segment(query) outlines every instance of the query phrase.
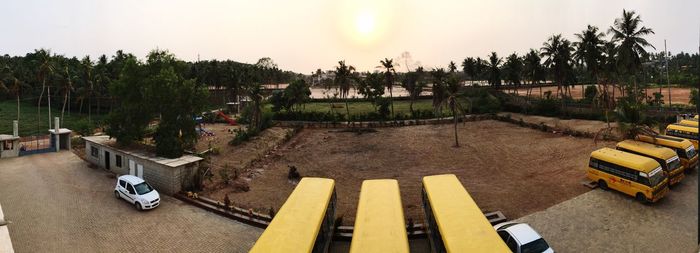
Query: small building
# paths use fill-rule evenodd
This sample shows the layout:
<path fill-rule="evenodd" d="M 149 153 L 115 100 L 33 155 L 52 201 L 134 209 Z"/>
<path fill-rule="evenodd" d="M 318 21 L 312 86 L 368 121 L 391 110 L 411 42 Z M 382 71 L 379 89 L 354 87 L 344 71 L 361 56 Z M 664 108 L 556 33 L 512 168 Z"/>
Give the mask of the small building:
<path fill-rule="evenodd" d="M 106 135 L 104 136 L 94 136 L 82 137 L 85 143 L 86 160 L 100 167 L 118 174 L 123 175 L 127 174 L 136 176 L 145 180 L 160 192 L 165 194 L 172 195 L 181 191 L 192 187 L 200 162 L 203 158 L 190 155 L 185 155 L 178 158 L 165 158 L 156 156 L 152 153 L 142 149 L 117 147 L 115 140 Z"/>
<path fill-rule="evenodd" d="M 13 124 L 13 135 L 0 134 L 0 158 L 4 158 L 15 157 L 19 156 L 20 146 L 20 138 L 18 134 L 18 121 L 14 119 Z"/>
<path fill-rule="evenodd" d="M 18 136 L 0 134 L 0 158 L 4 158 L 15 157 L 19 156 L 20 144 L 19 145 L 20 139 Z"/>

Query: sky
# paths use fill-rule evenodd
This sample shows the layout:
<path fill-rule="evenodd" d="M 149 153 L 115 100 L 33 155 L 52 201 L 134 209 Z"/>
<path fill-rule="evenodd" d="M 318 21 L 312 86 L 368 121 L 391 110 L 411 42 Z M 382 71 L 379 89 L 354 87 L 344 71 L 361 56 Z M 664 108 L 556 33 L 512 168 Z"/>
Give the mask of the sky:
<path fill-rule="evenodd" d="M 549 35 L 560 34 L 572 41 L 589 23 L 607 31 L 624 9 L 637 11 L 645 25 L 656 31 L 646 39 L 659 51 L 663 51 L 665 38 L 670 52 L 697 52 L 700 34 L 700 0 L 647 1 L 601 0 L 530 0 L 486 1 L 464 0 L 370 0 L 200 0 L 194 1 L 172 0 L 0 0 L 0 7 L 3 13 L 0 22 L 0 54 L 23 55 L 39 48 L 46 48 L 55 53 L 71 57 L 110 55 L 120 49 L 142 58 L 152 49 L 167 49 L 181 59 L 190 61 L 215 59 L 254 63 L 261 57 L 271 57 L 281 69 L 307 74 L 318 69 L 329 70 L 342 60 L 362 71 L 374 71 L 382 58 L 394 58 L 399 64 L 397 70 L 402 71 L 416 66 L 417 62 L 427 68 L 447 66 L 450 61 L 461 62 L 466 56 L 486 58 L 492 50 L 503 56 L 513 53 L 524 54 L 531 48 L 540 48 Z M 412 62 L 400 57 L 405 51 L 410 53 Z"/>

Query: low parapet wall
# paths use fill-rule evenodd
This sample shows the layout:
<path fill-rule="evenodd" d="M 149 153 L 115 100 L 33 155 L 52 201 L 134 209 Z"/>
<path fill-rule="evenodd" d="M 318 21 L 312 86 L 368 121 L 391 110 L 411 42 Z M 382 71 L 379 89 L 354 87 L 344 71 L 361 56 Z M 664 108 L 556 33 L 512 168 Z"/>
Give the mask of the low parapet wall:
<path fill-rule="evenodd" d="M 9 233 L 8 226 L 7 228 L 8 223 L 4 219 L 4 214 L 3 214 L 1 206 L 0 207 L 0 252 L 7 253 L 12 253 L 14 252 Z"/>

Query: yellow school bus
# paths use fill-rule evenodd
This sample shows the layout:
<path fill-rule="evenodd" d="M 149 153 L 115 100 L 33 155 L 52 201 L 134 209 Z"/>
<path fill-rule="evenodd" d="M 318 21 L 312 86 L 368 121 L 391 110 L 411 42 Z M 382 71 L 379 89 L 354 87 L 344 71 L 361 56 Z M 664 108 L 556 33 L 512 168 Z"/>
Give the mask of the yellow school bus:
<path fill-rule="evenodd" d="M 350 249 L 350 253 L 371 253 L 375 252 L 380 253 L 386 252 L 405 253 L 409 253 L 409 246 L 401 199 L 398 182 L 398 180 L 380 179 L 378 180 L 365 180 L 362 184 Z"/>
<path fill-rule="evenodd" d="M 441 253 L 446 252 L 450 253 L 473 252 L 490 252 L 495 253 L 512 252 L 500 237 L 454 174 L 445 175 L 427 176 L 423 178 L 422 196 L 428 235 L 433 252 Z"/>
<path fill-rule="evenodd" d="M 687 126 L 696 127 L 697 129 L 698 125 L 698 120 L 696 119 L 684 119 L 679 122 L 678 123 L 678 124 Z"/>
<path fill-rule="evenodd" d="M 643 202 L 655 202 L 662 198 L 668 191 L 668 180 L 666 174 L 661 167 L 659 163 L 650 158 L 622 151 L 609 148 L 602 148 L 591 153 L 586 176 L 592 181 L 597 182 L 600 189 L 613 189 L 634 197 Z"/>
<path fill-rule="evenodd" d="M 333 179 L 304 177 L 299 183 L 254 245 L 250 252 L 256 253 L 317 252 L 327 252 L 332 238 L 333 227 L 336 203 L 336 198 Z"/>
<path fill-rule="evenodd" d="M 681 161 L 681 165 L 685 168 L 686 173 L 697 167 L 698 161 L 698 154 L 693 145 L 689 140 L 665 135 L 657 135 L 653 136 L 643 135 L 638 135 L 637 139 L 641 141 L 658 145 L 673 149 L 679 157 Z"/>
<path fill-rule="evenodd" d="M 698 127 L 693 127 L 685 125 L 677 124 L 669 124 L 666 128 L 666 135 L 682 138 L 686 139 L 692 142 L 695 150 L 698 150 L 698 139 L 697 141 L 698 133 Z"/>
<path fill-rule="evenodd" d="M 680 182 L 685 176 L 684 169 L 678 156 L 673 150 L 665 147 L 644 142 L 632 140 L 625 140 L 617 143 L 616 149 L 619 150 L 651 158 L 659 163 L 668 176 L 670 185 L 674 185 Z"/>

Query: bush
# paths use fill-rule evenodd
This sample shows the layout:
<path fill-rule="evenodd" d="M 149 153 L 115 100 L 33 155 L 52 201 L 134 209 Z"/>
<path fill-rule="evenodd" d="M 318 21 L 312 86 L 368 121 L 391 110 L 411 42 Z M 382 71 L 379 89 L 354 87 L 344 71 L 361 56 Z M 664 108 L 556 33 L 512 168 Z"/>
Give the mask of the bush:
<path fill-rule="evenodd" d="M 89 136 L 93 134 L 95 128 L 95 124 L 91 124 L 87 119 L 81 119 L 77 121 L 76 121 L 73 126 L 75 131 L 79 133 L 80 135 L 85 136 Z"/>
<path fill-rule="evenodd" d="M 259 132 L 257 130 L 250 128 L 252 129 L 244 130 L 239 128 L 234 130 L 235 134 L 234 138 L 230 141 L 229 140 L 229 145 L 236 146 L 242 144 L 242 143 L 247 141 L 251 138 L 258 135 Z"/>

